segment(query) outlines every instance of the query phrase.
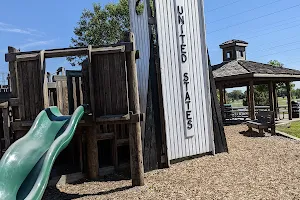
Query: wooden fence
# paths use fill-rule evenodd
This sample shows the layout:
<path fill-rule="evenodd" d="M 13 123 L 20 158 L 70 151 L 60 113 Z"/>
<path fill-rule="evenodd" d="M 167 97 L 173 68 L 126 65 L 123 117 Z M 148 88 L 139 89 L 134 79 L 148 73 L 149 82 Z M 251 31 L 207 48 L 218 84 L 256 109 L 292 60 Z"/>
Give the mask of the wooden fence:
<path fill-rule="evenodd" d="M 48 81 L 51 81 L 47 83 L 48 91 L 49 105 L 52 106 L 57 106 L 60 110 L 62 114 L 66 115 L 73 114 L 74 110 L 79 106 L 83 104 L 83 100 L 82 79 L 82 72 L 80 71 L 71 70 L 67 70 L 65 75 L 56 75 L 51 78 L 53 79 Z"/>

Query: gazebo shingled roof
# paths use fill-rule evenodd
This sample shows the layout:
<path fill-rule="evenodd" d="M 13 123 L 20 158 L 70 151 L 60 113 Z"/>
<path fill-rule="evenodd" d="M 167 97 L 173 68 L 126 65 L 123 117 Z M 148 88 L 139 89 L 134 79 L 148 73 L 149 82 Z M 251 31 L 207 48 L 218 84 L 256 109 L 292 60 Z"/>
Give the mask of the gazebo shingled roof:
<path fill-rule="evenodd" d="M 217 83 L 220 81 L 243 81 L 247 78 L 265 79 L 276 78 L 277 80 L 288 81 L 295 81 L 300 80 L 300 70 L 291 69 L 283 67 L 277 67 L 267 64 L 260 63 L 246 60 L 235 60 L 228 62 L 223 62 L 217 65 L 212 66 L 213 74 L 215 79 Z"/>

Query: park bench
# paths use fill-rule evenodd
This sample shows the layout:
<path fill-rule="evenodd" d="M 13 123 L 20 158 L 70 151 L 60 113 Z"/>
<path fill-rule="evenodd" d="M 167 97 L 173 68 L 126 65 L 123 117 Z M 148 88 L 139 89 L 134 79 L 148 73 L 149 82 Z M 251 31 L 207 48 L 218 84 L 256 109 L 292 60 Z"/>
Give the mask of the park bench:
<path fill-rule="evenodd" d="M 252 128 L 258 129 L 260 134 L 263 134 L 263 131 L 269 131 L 269 129 L 271 130 L 271 134 L 274 135 L 275 135 L 275 125 L 274 112 L 272 111 L 259 111 L 256 115 L 256 120 L 249 121 L 246 123 L 249 129 L 249 131 L 252 131 Z"/>

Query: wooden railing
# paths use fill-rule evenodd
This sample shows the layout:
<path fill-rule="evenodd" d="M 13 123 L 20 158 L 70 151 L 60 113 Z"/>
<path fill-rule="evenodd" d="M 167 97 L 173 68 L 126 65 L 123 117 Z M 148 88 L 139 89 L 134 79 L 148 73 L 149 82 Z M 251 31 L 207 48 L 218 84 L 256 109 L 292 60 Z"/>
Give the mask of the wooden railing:
<path fill-rule="evenodd" d="M 57 75 L 53 76 L 52 81 L 47 83 L 48 91 L 49 105 L 52 106 L 58 106 L 62 114 L 67 115 L 72 114 L 77 107 L 83 104 L 83 99 L 84 99 L 83 95 L 82 84 L 82 75 L 81 71 L 73 71 L 75 70 L 68 71 L 67 69 L 67 74 L 65 75 Z"/>

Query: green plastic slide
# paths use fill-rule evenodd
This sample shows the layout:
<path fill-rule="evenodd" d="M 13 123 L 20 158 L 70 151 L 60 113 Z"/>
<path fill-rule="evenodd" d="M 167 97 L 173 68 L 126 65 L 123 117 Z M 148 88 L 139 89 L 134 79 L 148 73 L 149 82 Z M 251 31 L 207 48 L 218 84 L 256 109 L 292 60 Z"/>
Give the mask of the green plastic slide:
<path fill-rule="evenodd" d="M 47 186 L 51 170 L 55 160 L 59 154 L 70 142 L 74 134 L 77 125 L 84 113 L 85 107 L 80 105 L 76 110 L 72 116 L 63 116 L 59 111 L 57 107 L 50 107 L 40 112 L 29 131 L 25 136 L 18 140 L 10 146 L 3 156 L 0 162 L 0 200 L 19 200 L 23 199 L 30 200 L 37 200 L 41 199 Z"/>

